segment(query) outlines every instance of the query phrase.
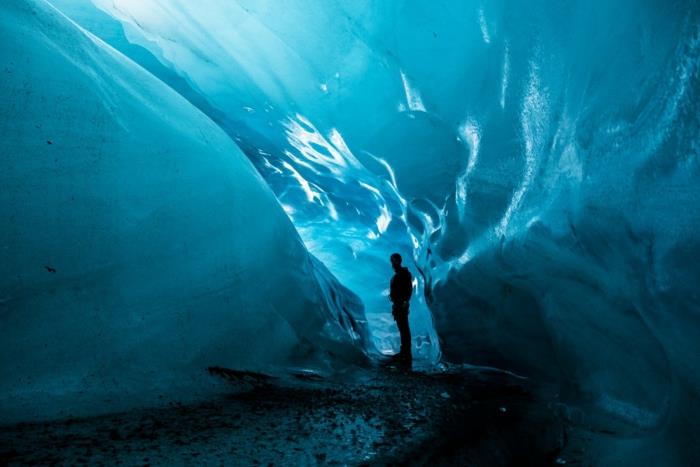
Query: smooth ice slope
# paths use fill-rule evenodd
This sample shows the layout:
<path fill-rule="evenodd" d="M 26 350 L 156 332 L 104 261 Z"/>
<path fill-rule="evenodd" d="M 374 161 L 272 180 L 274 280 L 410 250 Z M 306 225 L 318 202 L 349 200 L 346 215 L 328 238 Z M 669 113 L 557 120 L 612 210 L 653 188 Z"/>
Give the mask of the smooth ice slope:
<path fill-rule="evenodd" d="M 148 2 L 94 2 L 124 23 L 126 36 L 134 43 L 128 44 L 101 13 L 83 2 L 56 0 L 55 4 L 73 18 L 141 64 L 188 98 L 233 137 L 267 180 L 297 228 L 309 250 L 323 261 L 342 283 L 358 294 L 363 301 L 372 335 L 371 351 L 390 353 L 398 350 L 398 337 L 387 296 L 388 281 L 392 273 L 388 260 L 391 253 L 398 251 L 404 255 L 416 278 L 416 290 L 423 292 L 423 277 L 410 259 L 414 246 L 406 222 L 406 201 L 397 191 L 388 166 L 352 146 L 334 125 L 336 121 L 351 121 L 354 113 L 346 111 L 336 96 L 348 70 L 336 63 L 335 43 L 353 45 L 357 38 L 347 36 L 348 22 L 355 20 L 337 14 L 338 5 L 324 2 L 312 5 L 312 9 L 324 17 L 320 22 L 313 18 L 306 34 L 299 36 L 320 55 L 300 54 L 288 44 L 284 35 L 302 33 L 288 28 L 310 21 L 294 3 L 280 5 L 288 19 L 272 14 L 273 4 L 225 2 L 207 2 L 203 8 L 192 3 Z M 429 364 L 438 360 L 440 351 L 432 320 L 422 293 L 416 293 L 412 303 L 411 321 L 415 357 Z M 321 51 L 315 39 L 324 36 L 329 26 L 339 33 Z M 367 98 L 353 82 L 365 68 L 360 66 L 350 78 L 354 98 Z M 307 60 L 313 61 L 313 68 L 325 68 L 326 78 L 320 79 Z M 284 28 L 273 29 L 268 21 L 281 21 Z M 154 56 L 146 56 L 138 44 L 151 51 Z M 176 78 L 163 65 L 181 74 Z M 315 116 L 311 121 L 304 116 L 307 111 Z M 402 91 L 392 98 L 403 100 Z M 364 46 L 361 54 L 373 52 Z M 153 65 L 157 56 L 163 64 Z M 343 27 L 335 29 L 339 19 Z"/>
<path fill-rule="evenodd" d="M 364 336 L 361 304 L 307 253 L 271 191 L 242 153 L 214 123 L 158 80 L 74 24 L 44 1 L 8 0 L 0 4 L 0 220 L 0 422 L 120 409 L 144 403 L 188 398 L 207 388 L 205 369 L 213 365 L 244 369 L 272 371 L 283 366 L 300 365 L 321 369 L 356 356 L 356 346 Z"/>
<path fill-rule="evenodd" d="M 182 0 L 94 1 L 124 24 L 129 39 L 144 46 L 189 82 L 220 114 L 216 121 L 240 143 L 273 187 L 310 247 L 321 242 L 330 269 L 343 269 L 351 256 L 358 259 L 355 269 L 376 270 L 390 245 L 412 245 L 416 266 L 422 271 L 444 352 L 452 360 L 503 366 L 560 383 L 562 399 L 579 402 L 622 423 L 621 439 L 599 452 L 601 466 L 622 459 L 632 464 L 696 464 L 700 387 L 700 305 L 697 291 L 700 217 L 698 115 L 700 35 L 698 2 L 576 1 L 572 2 L 446 1 L 412 2 L 278 1 L 187 2 Z M 367 302 L 378 283 L 367 280 L 350 286 Z M 431 328 L 428 316 L 416 324 Z"/>

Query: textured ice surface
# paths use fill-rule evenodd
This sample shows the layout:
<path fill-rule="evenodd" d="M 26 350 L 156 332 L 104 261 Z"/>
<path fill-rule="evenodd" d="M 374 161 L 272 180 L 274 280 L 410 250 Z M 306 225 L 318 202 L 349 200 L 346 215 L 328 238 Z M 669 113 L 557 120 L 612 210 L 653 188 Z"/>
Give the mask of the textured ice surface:
<path fill-rule="evenodd" d="M 308 254 L 276 199 L 250 162 L 215 124 L 167 86 L 93 36 L 79 28 L 45 2 L 11 0 L 0 5 L 0 188 L 0 421 L 112 410 L 142 403 L 188 397 L 209 389 L 203 382 L 206 367 L 215 365 L 272 371 L 287 364 L 321 369 L 356 357 L 366 336 L 361 302 Z"/>
<path fill-rule="evenodd" d="M 216 2 L 96 0 L 96 4 L 124 23 L 129 39 L 146 47 L 167 66 L 176 71 L 219 112 L 217 122 L 238 141 L 269 182 L 308 245 L 374 312 L 382 303 L 372 299 L 384 254 L 398 244 L 411 249 L 448 358 L 500 366 L 562 382 L 562 397 L 581 400 L 634 427 L 638 436 L 609 450 L 622 458 L 637 451 L 654 457 L 678 453 L 669 463 L 686 461 L 698 414 L 700 310 L 697 294 L 700 214 L 698 184 L 698 6 L 693 2 L 424 2 L 256 1 Z M 430 315 L 421 311 L 411 317 L 432 341 Z"/>
<path fill-rule="evenodd" d="M 629 428 L 624 437 L 601 451 L 601 466 L 640 455 L 646 464 L 696 464 L 700 385 L 699 253 L 698 116 L 700 33 L 697 2 L 563 2 L 439 1 L 426 2 L 298 0 L 260 1 L 94 0 L 94 4 L 123 24 L 124 34 L 87 2 L 62 0 L 55 2 L 83 24 L 140 63 L 187 98 L 234 139 L 269 184 L 308 247 L 364 303 L 374 344 L 381 353 L 395 347 L 396 339 L 381 290 L 386 286 L 388 254 L 396 248 L 409 258 L 419 288 L 411 316 L 417 352 L 435 360 L 441 349 L 449 359 L 504 367 L 561 384 L 561 398 L 582 402 Z"/>

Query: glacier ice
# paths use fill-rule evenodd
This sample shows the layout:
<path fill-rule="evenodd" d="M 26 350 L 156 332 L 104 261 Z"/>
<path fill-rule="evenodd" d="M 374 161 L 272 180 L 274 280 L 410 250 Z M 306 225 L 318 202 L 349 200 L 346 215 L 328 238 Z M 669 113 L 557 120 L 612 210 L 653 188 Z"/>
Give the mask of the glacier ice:
<path fill-rule="evenodd" d="M 203 376 L 210 365 L 271 371 L 293 364 L 326 371 L 341 361 L 358 361 L 366 334 L 362 305 L 353 293 L 339 284 L 320 262 L 308 254 L 275 197 L 246 157 L 213 122 L 158 80 L 45 3 L 13 0 L 0 5 L 0 61 L 2 69 L 0 139 L 0 246 L 0 420 L 28 419 L 111 410 L 214 391 Z"/>
<path fill-rule="evenodd" d="M 390 273 L 386 259 L 395 248 L 410 258 L 419 291 L 410 317 L 418 353 L 433 362 L 443 354 L 452 361 L 498 366 L 559 384 L 561 399 L 583 405 L 619 422 L 624 435 L 599 452 L 601 465 L 632 458 L 655 464 L 692 464 L 700 407 L 700 332 L 697 255 L 700 220 L 698 177 L 700 9 L 695 2 L 547 2 L 471 1 L 393 2 L 316 0 L 267 2 L 252 0 L 187 2 L 182 0 L 54 0 L 53 4 L 187 98 L 235 141 L 269 185 L 307 247 L 329 270 L 313 266 L 315 277 L 337 276 L 364 304 L 371 351 L 388 352 L 398 345 L 382 291 Z M 342 316 L 363 320 L 363 313 L 335 314 L 342 329 L 351 326 Z M 331 303 L 334 296 L 321 286 L 320 293 Z"/>
<path fill-rule="evenodd" d="M 397 350 L 398 341 L 387 298 L 388 279 L 392 273 L 387 258 L 396 250 L 411 258 L 414 241 L 406 225 L 406 201 L 395 187 L 394 171 L 399 167 L 371 155 L 358 153 L 335 126 L 321 126 L 306 117 L 299 103 L 302 96 L 307 100 L 335 94 L 342 77 L 338 72 L 329 72 L 329 79 L 322 82 L 315 78 L 307 63 L 265 24 L 248 15 L 245 11 L 263 7 L 258 3 L 214 2 L 203 9 L 194 4 L 161 2 L 94 2 L 101 8 L 123 21 L 126 37 L 118 37 L 105 15 L 81 2 L 58 0 L 55 4 L 92 30 L 181 92 L 232 136 L 264 176 L 294 223 L 309 250 L 326 264 L 334 275 L 362 299 L 372 338 L 369 352 L 391 353 Z M 416 294 L 410 318 L 416 355 L 428 362 L 438 361 L 440 350 L 429 309 L 421 294 Z M 413 107 L 420 101 L 419 93 L 410 90 L 410 78 L 404 77 Z M 153 56 L 133 52 L 134 44 L 147 48 Z M 318 10 L 332 17 L 336 11 L 321 4 Z M 414 269 L 417 288 L 424 288 L 422 276 Z M 181 76 L 175 78 L 161 68 L 167 65 Z M 258 48 L 271 56 L 260 62 Z M 154 66 L 154 56 L 163 63 Z M 287 11 L 299 15 L 297 7 Z M 288 79 L 280 79 L 275 73 L 281 73 Z M 236 27 L 225 27 L 232 20 Z M 190 85 L 182 86 L 182 78 Z"/>
<path fill-rule="evenodd" d="M 698 253 L 697 163 L 698 7 L 692 2 L 532 2 L 293 2 L 206 2 L 206 7 L 182 1 L 94 1 L 96 5 L 123 23 L 129 41 L 141 45 L 182 78 L 216 110 L 210 115 L 237 140 L 271 185 L 309 247 L 368 305 L 368 320 L 376 304 L 370 299 L 378 281 L 364 278 L 392 244 L 411 249 L 445 355 L 451 360 L 498 365 L 561 383 L 562 397 L 583 401 L 635 428 L 640 440 L 617 445 L 621 458 L 654 436 L 681 453 L 697 423 L 685 411 L 698 415 L 699 376 L 697 268 L 690 259 Z M 433 342 L 431 314 L 415 313 L 413 323 Z"/>

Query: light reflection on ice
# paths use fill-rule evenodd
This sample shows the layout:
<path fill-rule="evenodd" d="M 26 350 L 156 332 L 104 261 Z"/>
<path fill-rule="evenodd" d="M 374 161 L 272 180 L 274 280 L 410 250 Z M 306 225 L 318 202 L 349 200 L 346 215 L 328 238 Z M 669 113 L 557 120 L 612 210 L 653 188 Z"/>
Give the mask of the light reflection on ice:
<path fill-rule="evenodd" d="M 310 121 L 298 113 L 294 118 L 288 119 L 283 123 L 287 134 L 288 142 L 310 163 L 325 167 L 338 177 L 342 176 L 347 167 L 359 167 L 359 163 L 348 149 L 338 130 L 331 130 L 329 136 L 330 142 L 322 135 Z"/>
<path fill-rule="evenodd" d="M 388 298 L 381 294 L 393 273 L 388 261 L 389 255 L 395 251 L 401 251 L 414 275 L 416 290 L 422 290 L 422 279 L 411 260 L 415 246 L 411 231 L 405 222 L 407 202 L 400 194 L 392 168 L 385 160 L 365 154 L 385 169 L 385 173 L 378 175 L 365 168 L 352 151 L 339 131 L 333 127 L 324 134 L 312 121 L 297 113 L 282 122 L 289 148 L 283 150 L 284 157 L 281 163 L 263 162 L 264 167 L 273 168 L 280 164 L 285 173 L 275 175 L 294 179 L 305 196 L 301 198 L 289 190 L 290 183 L 285 181 L 283 190 L 278 196 L 286 211 L 293 216 L 295 225 L 308 250 L 319 258 L 343 284 L 359 294 L 364 304 L 373 342 L 378 353 L 392 353 L 398 350 L 397 330 L 390 313 L 391 307 Z M 422 294 L 417 292 L 414 296 L 410 317 L 417 357 L 434 361 L 440 353 L 430 314 Z"/>
<path fill-rule="evenodd" d="M 530 186 L 534 177 L 538 160 L 538 154 L 542 148 L 546 131 L 546 124 L 548 116 L 548 104 L 547 97 L 541 88 L 538 67 L 534 60 L 530 66 L 530 73 L 528 86 L 523 101 L 521 113 L 521 124 L 525 155 L 525 168 L 522 182 L 515 192 L 505 213 L 495 231 L 498 236 L 505 236 L 512 216 L 520 206 L 524 196 Z"/>
<path fill-rule="evenodd" d="M 483 7 L 481 7 L 478 12 L 478 19 L 483 41 L 487 44 L 490 44 L 491 40 L 485 16 Z"/>
<path fill-rule="evenodd" d="M 508 44 L 506 41 L 504 48 L 504 53 L 502 69 L 502 74 L 500 96 L 500 105 L 501 109 L 504 109 L 506 104 L 506 95 L 508 87 L 510 71 L 510 53 Z"/>
<path fill-rule="evenodd" d="M 417 89 L 413 88 L 404 72 L 403 71 L 400 73 L 402 81 L 406 98 L 407 105 L 409 110 L 414 111 L 421 112 L 425 112 L 426 110 L 421 97 Z"/>
<path fill-rule="evenodd" d="M 456 197 L 458 214 L 461 221 L 464 217 L 465 207 L 467 200 L 467 186 L 469 177 L 476 165 L 479 153 L 480 141 L 480 129 L 477 122 L 472 119 L 468 119 L 459 129 L 459 134 L 469 147 L 469 157 L 466 169 L 457 179 L 456 188 Z"/>

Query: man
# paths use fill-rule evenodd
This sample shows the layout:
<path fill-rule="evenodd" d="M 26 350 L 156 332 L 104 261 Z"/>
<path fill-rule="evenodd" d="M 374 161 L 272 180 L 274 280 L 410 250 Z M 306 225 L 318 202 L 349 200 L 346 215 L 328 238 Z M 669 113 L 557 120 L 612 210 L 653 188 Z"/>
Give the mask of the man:
<path fill-rule="evenodd" d="M 396 253 L 391 255 L 390 260 L 395 273 L 390 282 L 390 299 L 392 302 L 392 314 L 397 324 L 400 335 L 400 340 L 401 344 L 399 358 L 409 363 L 412 359 L 411 350 L 411 337 L 408 320 L 409 306 L 409 301 L 412 294 L 412 276 L 407 267 L 401 266 L 402 260 L 400 254 Z"/>

